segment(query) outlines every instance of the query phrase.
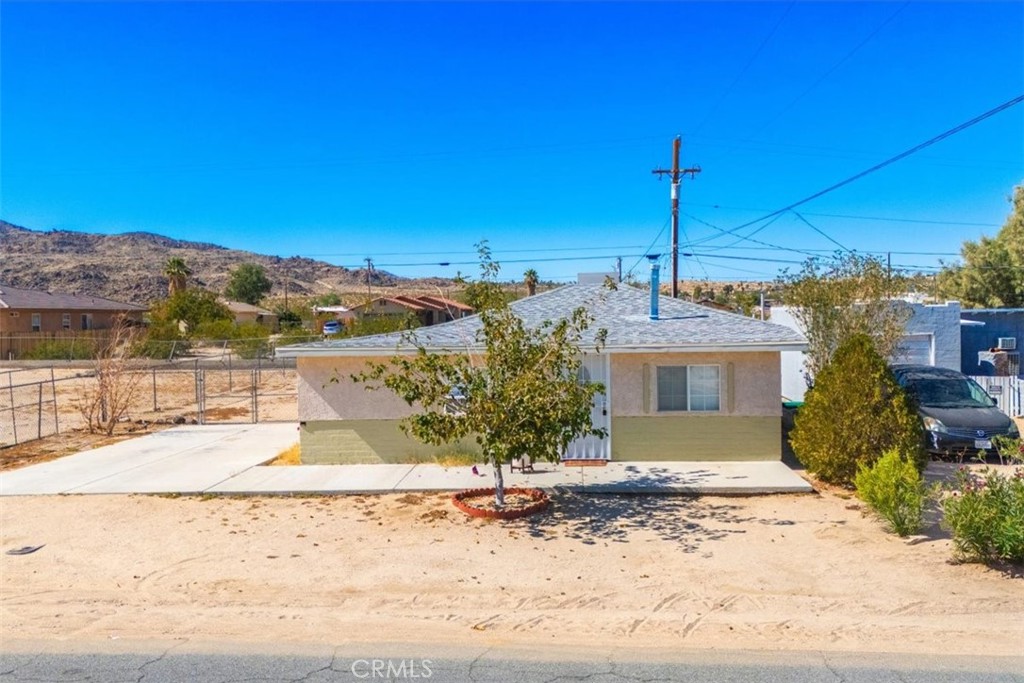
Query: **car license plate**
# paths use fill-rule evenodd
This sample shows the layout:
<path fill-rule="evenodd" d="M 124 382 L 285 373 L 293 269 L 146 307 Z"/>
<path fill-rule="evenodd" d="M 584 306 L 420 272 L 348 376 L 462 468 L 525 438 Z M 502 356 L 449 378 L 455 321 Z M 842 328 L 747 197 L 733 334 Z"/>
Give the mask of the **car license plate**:
<path fill-rule="evenodd" d="M 992 449 L 992 444 L 991 440 L 985 439 L 979 439 L 975 441 L 975 448 L 980 449 Z"/>

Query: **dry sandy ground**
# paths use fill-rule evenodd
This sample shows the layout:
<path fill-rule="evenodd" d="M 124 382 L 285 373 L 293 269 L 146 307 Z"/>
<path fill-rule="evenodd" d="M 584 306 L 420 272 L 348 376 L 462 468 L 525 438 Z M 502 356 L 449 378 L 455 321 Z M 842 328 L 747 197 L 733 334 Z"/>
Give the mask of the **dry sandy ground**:
<path fill-rule="evenodd" d="M 466 519 L 442 494 L 369 497 L 253 498 L 176 498 L 137 496 L 67 496 L 0 499 L 0 549 L 46 544 L 38 553 L 22 556 L 0 555 L 0 621 L 5 638 L 89 641 L 187 638 L 192 642 L 313 645 L 379 641 L 504 646 L 767 649 L 1024 655 L 1024 581 L 1011 572 L 949 563 L 951 544 L 937 533 L 914 544 L 887 534 L 851 500 L 828 494 L 750 498 L 608 497 L 558 497 L 555 510 L 531 521 L 493 522 Z"/>

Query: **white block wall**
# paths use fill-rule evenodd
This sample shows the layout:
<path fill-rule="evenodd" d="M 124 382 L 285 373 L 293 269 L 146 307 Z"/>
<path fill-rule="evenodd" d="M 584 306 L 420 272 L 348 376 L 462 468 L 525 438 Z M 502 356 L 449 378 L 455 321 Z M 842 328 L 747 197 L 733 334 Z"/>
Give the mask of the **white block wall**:
<path fill-rule="evenodd" d="M 913 313 L 906 326 L 906 334 L 911 335 L 930 335 L 932 339 L 934 365 L 960 371 L 960 303 L 954 301 L 936 305 L 910 304 Z M 781 380 L 782 395 L 785 400 L 802 401 L 806 390 L 805 370 L 806 354 L 802 352 L 782 352 L 781 357 Z M 771 308 L 771 322 L 785 326 L 803 333 L 802 329 L 789 308 L 780 306 Z"/>

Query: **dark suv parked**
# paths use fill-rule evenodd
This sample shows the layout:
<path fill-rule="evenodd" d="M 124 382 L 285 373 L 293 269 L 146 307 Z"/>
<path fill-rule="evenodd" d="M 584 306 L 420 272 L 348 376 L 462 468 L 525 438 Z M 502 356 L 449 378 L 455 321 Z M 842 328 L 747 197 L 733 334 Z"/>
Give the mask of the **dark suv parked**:
<path fill-rule="evenodd" d="M 908 393 L 915 404 L 924 424 L 927 451 L 937 454 L 972 454 L 980 450 L 992 451 L 994 447 L 992 440 L 994 436 L 1020 437 L 1015 422 L 998 409 L 995 402 L 980 385 L 961 373 L 947 368 L 918 365 L 894 365 L 892 369 L 898 382 Z"/>

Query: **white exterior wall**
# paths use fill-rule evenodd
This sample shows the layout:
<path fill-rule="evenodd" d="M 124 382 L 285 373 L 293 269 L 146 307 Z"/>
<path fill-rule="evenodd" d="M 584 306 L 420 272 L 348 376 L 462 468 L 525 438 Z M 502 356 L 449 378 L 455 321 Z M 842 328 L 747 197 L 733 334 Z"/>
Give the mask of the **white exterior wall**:
<path fill-rule="evenodd" d="M 930 364 L 959 371 L 961 347 L 960 332 L 960 321 L 961 307 L 959 302 L 953 301 L 935 305 L 909 303 L 913 313 L 906 326 L 906 335 L 912 339 L 929 338 L 931 345 Z M 781 353 L 781 387 L 784 400 L 803 401 L 807 386 L 805 378 L 806 366 L 806 353 L 789 351 Z M 803 330 L 788 307 L 772 307 L 770 322 L 788 327 L 804 334 Z M 893 362 L 901 362 L 898 357 Z"/>

